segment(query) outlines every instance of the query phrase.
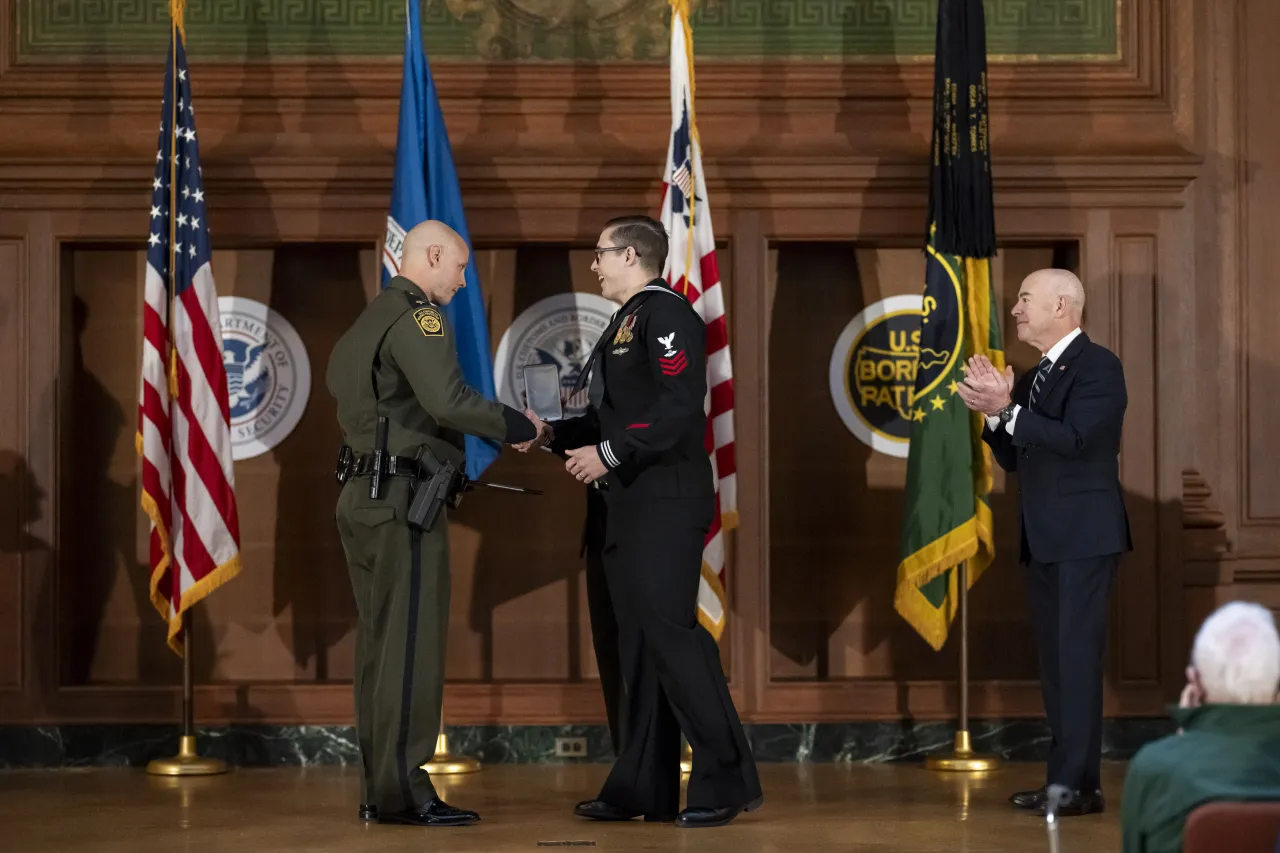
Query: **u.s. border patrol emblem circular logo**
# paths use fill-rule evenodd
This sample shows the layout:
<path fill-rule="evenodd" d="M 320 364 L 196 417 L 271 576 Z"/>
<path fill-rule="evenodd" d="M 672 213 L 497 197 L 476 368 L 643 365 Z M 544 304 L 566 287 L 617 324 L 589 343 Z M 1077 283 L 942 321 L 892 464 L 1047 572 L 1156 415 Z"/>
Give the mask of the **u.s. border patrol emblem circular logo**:
<path fill-rule="evenodd" d="M 558 368 L 561 387 L 565 393 L 572 389 L 596 343 L 618 309 L 616 304 L 596 294 L 573 292 L 557 294 L 538 301 L 521 313 L 502 336 L 495 360 L 495 382 L 499 399 L 513 407 L 524 409 L 524 366 L 532 364 L 553 364 Z M 586 388 L 564 404 L 564 418 L 574 417 L 585 413 L 588 404 Z"/>
<path fill-rule="evenodd" d="M 850 321 L 837 340 L 829 364 L 829 385 L 834 405 L 842 421 L 855 436 L 876 451 L 903 458 L 908 456 L 911 421 L 914 415 L 913 401 L 919 364 L 923 298 L 918 295 L 904 295 L 886 298 L 868 306 Z"/>
<path fill-rule="evenodd" d="M 281 443 L 297 426 L 308 401 L 311 379 L 309 360 L 301 339 L 292 325 L 268 306 L 248 298 L 227 296 L 218 299 L 224 366 L 227 377 L 233 459 L 238 461 L 261 455 Z"/>

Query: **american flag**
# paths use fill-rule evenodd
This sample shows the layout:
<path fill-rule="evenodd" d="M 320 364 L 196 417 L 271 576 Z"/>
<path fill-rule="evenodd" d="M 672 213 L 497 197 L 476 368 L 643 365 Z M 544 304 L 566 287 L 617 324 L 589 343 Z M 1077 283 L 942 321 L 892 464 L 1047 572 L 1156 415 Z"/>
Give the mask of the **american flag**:
<path fill-rule="evenodd" d="M 699 619 L 718 641 L 723 631 L 726 619 L 724 532 L 737 525 L 737 501 L 733 419 L 734 393 L 723 296 L 716 257 L 715 243 L 693 107 L 694 93 L 693 52 L 688 0 L 672 0 L 670 67 L 672 131 L 664 174 L 661 220 L 670 238 L 665 278 L 674 289 L 686 295 L 704 322 L 707 330 L 708 396 L 705 405 L 708 415 L 706 446 L 711 458 L 717 491 L 717 509 L 704 545 L 702 576 L 698 596 Z"/>
<path fill-rule="evenodd" d="M 142 459 L 142 506 L 150 520 L 150 589 L 153 604 L 168 623 L 168 644 L 181 655 L 182 613 L 240 571 L 238 515 L 234 487 L 227 378 L 224 366 L 217 296 L 211 268 L 211 250 L 191 92 L 181 34 L 175 26 L 166 71 L 159 140 L 152 190 L 146 267 L 137 449 Z"/>

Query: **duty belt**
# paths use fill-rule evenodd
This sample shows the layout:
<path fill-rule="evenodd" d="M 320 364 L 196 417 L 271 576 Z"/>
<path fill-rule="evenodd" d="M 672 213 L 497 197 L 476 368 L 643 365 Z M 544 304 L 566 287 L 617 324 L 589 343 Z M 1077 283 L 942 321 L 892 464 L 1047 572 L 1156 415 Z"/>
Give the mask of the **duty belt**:
<path fill-rule="evenodd" d="M 391 476 L 412 477 L 418 479 L 424 479 L 430 475 L 423 464 L 417 458 L 406 456 L 388 456 L 386 460 L 385 476 Z M 373 470 L 374 460 L 373 454 L 364 454 L 356 456 L 351 476 L 362 476 L 370 474 Z"/>

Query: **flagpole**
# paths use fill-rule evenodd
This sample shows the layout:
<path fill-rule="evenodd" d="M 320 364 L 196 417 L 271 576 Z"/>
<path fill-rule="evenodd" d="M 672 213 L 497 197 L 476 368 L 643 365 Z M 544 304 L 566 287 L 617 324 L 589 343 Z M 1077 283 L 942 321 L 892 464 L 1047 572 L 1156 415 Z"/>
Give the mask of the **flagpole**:
<path fill-rule="evenodd" d="M 171 405 L 176 405 L 179 392 L 177 378 L 177 351 L 174 340 L 174 303 L 176 296 L 176 258 L 175 254 L 177 190 L 175 175 L 177 160 L 177 104 L 180 92 L 177 63 L 177 48 L 184 0 L 171 0 L 171 65 L 172 69 L 170 146 L 168 167 L 169 183 L 169 254 L 167 275 L 168 283 L 168 329 L 170 360 L 169 380 Z M 191 635 L 192 613 L 185 609 L 181 614 L 183 656 L 183 726 L 177 756 L 150 761 L 146 771 L 152 775 L 179 776 L 214 775 L 227 772 L 228 768 L 224 761 L 198 756 L 195 739 Z M 176 561 L 176 554 L 170 557 Z"/>
<path fill-rule="evenodd" d="M 961 562 L 958 568 L 960 631 L 959 717 L 953 752 L 949 755 L 930 756 L 926 761 L 927 768 L 933 770 L 978 773 L 1000 769 L 1000 760 L 997 756 L 975 754 L 972 749 L 969 725 L 968 612 L 968 560 Z"/>
<path fill-rule="evenodd" d="M 228 771 L 228 765 L 219 759 L 202 757 L 197 753 L 194 725 L 194 709 L 191 636 L 192 613 L 189 609 L 182 614 L 183 654 L 183 725 L 178 754 L 172 757 L 152 760 L 147 767 L 147 772 L 152 775 L 179 776 L 198 776 L 222 774 Z"/>

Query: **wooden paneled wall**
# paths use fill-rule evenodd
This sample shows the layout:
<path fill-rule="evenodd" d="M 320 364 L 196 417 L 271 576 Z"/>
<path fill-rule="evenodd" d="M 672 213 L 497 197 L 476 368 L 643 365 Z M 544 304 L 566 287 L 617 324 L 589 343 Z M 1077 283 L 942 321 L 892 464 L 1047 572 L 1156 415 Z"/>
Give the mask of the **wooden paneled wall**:
<path fill-rule="evenodd" d="M 1280 122 L 1270 104 L 1280 59 L 1271 42 L 1280 14 L 1268 0 L 1122 3 L 1121 58 L 1090 63 L 1010 62 L 991 66 L 1001 311 L 1028 270 L 1067 257 L 1087 285 L 1086 330 L 1123 358 L 1130 396 L 1121 465 L 1136 545 L 1117 582 L 1106 705 L 1108 715 L 1156 715 L 1179 688 L 1190 633 L 1216 601 L 1246 596 L 1280 609 L 1280 449 L 1270 433 L 1280 414 L 1280 293 L 1272 277 L 1280 252 L 1270 233 L 1280 214 Z M 722 645 L 738 706 L 749 721 L 802 721 L 949 717 L 954 708 L 955 644 L 934 654 L 891 610 L 904 464 L 860 445 L 837 420 L 826 389 L 826 360 L 839 329 L 868 302 L 920 288 L 932 65 L 773 61 L 698 64 L 698 115 L 727 295 L 735 371 L 741 527 L 731 536 L 730 623 Z M 178 665 L 145 598 L 134 433 L 141 259 L 161 81 L 160 64 L 24 62 L 14 55 L 12 4 L 0 6 L 0 672 L 0 722 L 173 721 L 179 708 Z M 329 345 L 374 287 L 394 149 L 400 64 L 349 59 L 202 64 L 194 54 L 192 71 L 219 290 L 269 301 L 298 327 L 312 356 L 312 393 L 303 422 L 275 452 L 238 464 L 247 571 L 199 609 L 197 718 L 207 721 L 349 722 L 353 608 L 332 523 L 331 461 L 337 433 L 322 376 Z M 495 337 L 525 305 L 552 292 L 593 289 L 584 252 L 611 214 L 656 210 L 669 118 L 666 64 L 435 63 L 433 69 L 451 134 Z M 453 521 L 455 578 L 446 713 L 449 723 L 601 722 L 578 547 L 582 497 L 548 459 L 507 456 L 491 476 L 553 489 L 536 508 L 501 495 L 475 495 Z M 999 477 L 994 501 L 1001 558 L 973 592 L 973 714 L 983 716 L 1041 714 L 1016 545 L 1012 482 Z M 1010 361 L 1023 370 L 1036 359 L 1006 328 Z"/>

